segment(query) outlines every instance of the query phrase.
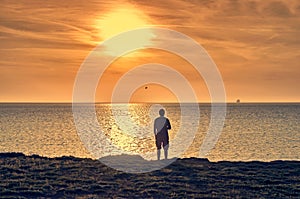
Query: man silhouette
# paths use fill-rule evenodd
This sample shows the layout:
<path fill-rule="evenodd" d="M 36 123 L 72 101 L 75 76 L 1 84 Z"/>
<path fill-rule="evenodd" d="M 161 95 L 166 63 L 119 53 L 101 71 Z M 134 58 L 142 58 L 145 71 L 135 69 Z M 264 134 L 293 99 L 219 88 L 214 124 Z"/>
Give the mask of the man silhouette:
<path fill-rule="evenodd" d="M 172 129 L 168 118 L 164 117 L 165 113 L 165 111 L 164 109 L 160 109 L 159 112 L 160 117 L 156 118 L 154 124 L 154 131 L 156 143 L 157 151 L 157 159 L 160 160 L 161 146 L 163 146 L 164 150 L 164 155 L 166 160 L 168 157 L 169 139 L 168 130 Z"/>

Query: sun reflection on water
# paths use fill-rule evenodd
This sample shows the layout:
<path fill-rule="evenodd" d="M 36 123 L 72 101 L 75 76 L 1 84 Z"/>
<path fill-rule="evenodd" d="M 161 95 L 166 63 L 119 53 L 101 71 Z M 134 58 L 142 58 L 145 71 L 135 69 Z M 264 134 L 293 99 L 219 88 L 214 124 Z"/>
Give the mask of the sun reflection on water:
<path fill-rule="evenodd" d="M 153 131 L 153 122 L 156 117 L 158 117 L 158 113 L 154 115 L 151 107 L 155 104 L 119 104 L 115 105 L 107 104 L 106 105 L 96 106 L 98 120 L 100 125 L 103 129 L 103 133 L 107 136 L 114 145 L 125 151 L 129 153 L 133 153 L 144 154 L 148 152 L 152 152 L 156 150 L 155 145 L 155 141 Z M 118 125 L 113 115 L 113 106 L 117 106 L 119 111 L 121 106 L 127 107 L 127 113 L 123 113 L 119 112 L 117 114 L 121 115 L 128 114 L 132 122 L 132 126 L 128 126 L 124 129 Z M 170 132 L 169 131 L 171 141 L 174 138 L 179 128 L 179 124 L 174 123 Z M 180 120 L 180 111 L 176 114 L 172 115 L 172 120 Z M 166 107 L 166 112 L 170 108 Z"/>

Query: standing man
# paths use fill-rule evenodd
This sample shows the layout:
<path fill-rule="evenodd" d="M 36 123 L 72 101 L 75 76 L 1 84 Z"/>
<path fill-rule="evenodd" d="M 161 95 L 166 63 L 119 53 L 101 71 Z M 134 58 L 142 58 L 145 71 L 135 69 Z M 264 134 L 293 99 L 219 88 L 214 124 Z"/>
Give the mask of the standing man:
<path fill-rule="evenodd" d="M 166 160 L 168 157 L 169 139 L 168 130 L 172 129 L 168 118 L 164 117 L 165 113 L 165 111 L 164 109 L 160 109 L 159 112 L 160 117 L 156 118 L 154 124 L 154 131 L 156 143 L 157 151 L 157 159 L 160 160 L 161 146 L 163 146 L 164 150 L 164 155 Z"/>

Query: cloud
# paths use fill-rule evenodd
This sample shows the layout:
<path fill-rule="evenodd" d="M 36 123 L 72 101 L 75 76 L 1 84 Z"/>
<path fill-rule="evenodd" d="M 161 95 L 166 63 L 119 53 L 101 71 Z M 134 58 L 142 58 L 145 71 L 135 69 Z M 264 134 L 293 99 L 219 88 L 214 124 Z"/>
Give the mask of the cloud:
<path fill-rule="evenodd" d="M 272 2 L 265 7 L 264 6 L 263 12 L 267 15 L 279 17 L 289 17 L 293 16 L 292 12 L 291 11 L 287 5 L 283 2 L 279 1 L 276 1 Z"/>

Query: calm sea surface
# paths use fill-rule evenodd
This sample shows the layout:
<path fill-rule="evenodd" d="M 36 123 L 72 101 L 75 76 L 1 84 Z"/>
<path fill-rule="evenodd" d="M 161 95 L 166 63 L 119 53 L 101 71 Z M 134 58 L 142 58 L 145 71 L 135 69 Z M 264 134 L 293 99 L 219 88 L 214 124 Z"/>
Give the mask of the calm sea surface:
<path fill-rule="evenodd" d="M 227 160 L 232 161 L 243 161 L 258 160 L 262 161 L 281 160 L 300 160 L 300 104 L 242 104 L 228 104 L 225 125 L 216 145 L 207 156 L 211 161 Z M 101 143 L 95 139 L 95 143 L 83 143 L 77 132 L 73 117 L 72 104 L 13 104 L 1 103 L 0 108 L 0 152 L 22 152 L 26 154 L 37 154 L 50 157 L 69 155 L 80 157 L 93 157 L 86 148 L 86 144 L 98 144 L 101 155 Z M 153 110 L 154 104 L 130 104 L 128 108 L 128 114 L 124 115 L 122 111 L 118 112 L 118 105 L 121 111 L 122 104 L 117 105 L 113 113 L 111 104 L 96 104 L 96 115 L 104 135 L 112 144 L 127 153 L 143 154 L 149 151 L 155 151 L 152 122 L 154 117 Z M 210 122 L 211 109 L 210 104 L 199 104 L 200 118 L 196 118 L 192 115 L 184 115 L 200 122 L 193 140 L 181 157 L 198 157 L 200 147 L 205 136 Z M 179 129 L 183 125 L 187 135 L 192 134 L 191 130 L 196 124 L 192 122 L 184 124 L 180 122 L 181 110 L 179 104 L 161 104 L 166 110 L 172 126 L 170 133 L 171 142 L 170 147 L 170 155 L 178 148 L 184 148 L 186 143 L 183 137 L 181 144 L 172 145 L 172 141 Z M 126 125 L 125 131 L 120 122 Z M 129 117 L 131 121 L 124 121 Z M 144 129 L 135 128 L 138 126 Z"/>

